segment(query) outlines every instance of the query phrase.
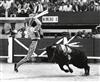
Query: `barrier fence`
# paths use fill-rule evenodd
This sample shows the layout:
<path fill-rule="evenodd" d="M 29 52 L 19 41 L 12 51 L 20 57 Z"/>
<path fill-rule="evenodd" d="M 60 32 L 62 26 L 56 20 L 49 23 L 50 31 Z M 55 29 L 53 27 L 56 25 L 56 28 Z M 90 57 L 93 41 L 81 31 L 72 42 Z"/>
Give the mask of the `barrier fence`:
<path fill-rule="evenodd" d="M 5 39 L 0 39 L 0 59 L 6 58 L 8 63 L 13 63 L 15 61 L 16 57 L 18 58 L 26 56 L 28 49 L 29 45 L 31 42 L 31 40 L 30 39 L 20 38 L 20 39 L 9 37 L 11 38 Z M 77 48 L 85 52 L 88 58 L 89 59 L 93 59 L 97 60 L 100 59 L 100 54 L 99 56 L 100 52 L 100 49 L 99 51 L 100 47 L 100 39 L 77 39 L 73 40 L 76 41 L 80 42 L 81 46 L 82 45 L 84 46 L 80 48 Z M 40 49 L 50 45 L 53 44 L 53 43 L 58 41 L 60 39 L 50 38 L 43 38 L 45 39 L 41 39 L 38 43 L 36 50 L 36 54 L 40 55 L 43 51 L 39 50 Z M 43 57 L 47 57 L 47 55 L 43 55 L 45 56 L 41 56 Z"/>

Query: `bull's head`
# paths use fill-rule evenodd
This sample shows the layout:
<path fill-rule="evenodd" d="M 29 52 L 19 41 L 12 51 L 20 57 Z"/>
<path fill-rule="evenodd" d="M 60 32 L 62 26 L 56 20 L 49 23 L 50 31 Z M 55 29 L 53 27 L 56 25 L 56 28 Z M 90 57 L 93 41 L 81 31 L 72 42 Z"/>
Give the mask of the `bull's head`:
<path fill-rule="evenodd" d="M 38 50 L 43 50 L 43 52 L 41 53 L 41 55 L 39 55 L 40 58 L 41 56 L 43 57 L 44 56 L 44 54 L 47 54 L 45 56 L 48 57 L 48 60 L 51 62 L 51 61 L 54 61 L 54 55 L 55 55 L 56 45 L 55 44 L 52 44 L 51 46 L 48 46 L 46 48 L 43 48 Z M 47 55 L 47 56 L 46 56 Z"/>
<path fill-rule="evenodd" d="M 48 46 L 46 49 L 47 54 L 48 58 L 48 59 L 51 63 L 52 60 L 53 62 L 56 54 L 56 45 L 50 45 L 52 46 Z"/>

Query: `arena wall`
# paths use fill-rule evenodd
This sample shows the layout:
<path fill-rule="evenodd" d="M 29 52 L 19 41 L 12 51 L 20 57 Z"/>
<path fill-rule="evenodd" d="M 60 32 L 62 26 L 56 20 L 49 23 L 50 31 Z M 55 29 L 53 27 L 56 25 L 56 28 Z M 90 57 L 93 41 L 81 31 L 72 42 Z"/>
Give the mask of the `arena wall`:
<path fill-rule="evenodd" d="M 99 53 L 100 55 L 100 39 L 76 39 L 74 40 L 81 43 L 79 44 L 84 46 L 80 48 L 77 48 L 81 50 L 84 51 L 87 56 L 96 57 L 100 57 Z M 19 60 L 27 54 L 27 50 L 21 46 L 21 45 L 14 41 L 13 52 L 13 62 L 19 61 Z M 58 41 L 60 39 L 54 39 L 56 38 L 50 39 L 49 39 L 43 38 L 45 39 L 41 39 L 38 44 L 36 51 L 36 55 L 37 53 L 38 55 L 42 53 L 44 51 L 38 50 L 40 49 L 48 46 Z M 6 39 L 0 39 L 0 56 L 8 56 L 8 40 Z M 31 42 L 31 40 L 29 39 L 22 38 L 20 39 L 16 39 L 19 41 L 27 47 L 29 47 L 29 45 Z M 3 58 L 0 58 L 1 61 Z M 89 60 L 91 60 L 90 58 Z"/>

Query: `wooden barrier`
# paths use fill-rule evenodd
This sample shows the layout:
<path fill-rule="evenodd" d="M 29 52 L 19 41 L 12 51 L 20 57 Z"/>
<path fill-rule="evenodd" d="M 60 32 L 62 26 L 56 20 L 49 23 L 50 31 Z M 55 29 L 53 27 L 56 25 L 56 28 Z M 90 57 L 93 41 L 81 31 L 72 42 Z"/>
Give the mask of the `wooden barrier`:
<path fill-rule="evenodd" d="M 27 48 L 28 48 L 31 42 L 31 41 L 32 40 L 23 38 L 17 39 L 20 43 L 20 44 L 14 40 L 14 44 L 13 45 L 13 40 L 11 38 L 11 36 L 8 40 L 6 39 L 4 40 L 0 39 L 0 59 L 4 58 L 8 59 L 7 62 L 11 63 L 15 61 L 16 61 L 16 57 L 18 61 L 18 56 L 19 58 L 22 57 L 26 56 L 27 52 Z M 84 46 L 80 48 L 77 48 L 85 52 L 88 57 L 88 58 L 93 60 L 94 59 L 100 59 L 100 54 L 99 56 L 100 52 L 100 49 L 99 51 L 100 47 L 100 39 L 76 39 L 73 41 L 77 41 L 81 43 L 79 44 Z M 50 39 L 45 38 L 43 39 L 41 39 L 38 43 L 36 50 L 36 54 L 38 54 L 38 55 L 42 53 L 44 51 L 38 50 L 40 49 L 48 46 L 54 43 L 55 42 L 56 42 L 60 39 L 51 38 L 53 39 L 48 38 Z M 47 57 L 46 54 L 45 57 Z M 8 44 L 9 41 L 9 46 Z M 24 46 L 21 45 L 23 44 Z"/>

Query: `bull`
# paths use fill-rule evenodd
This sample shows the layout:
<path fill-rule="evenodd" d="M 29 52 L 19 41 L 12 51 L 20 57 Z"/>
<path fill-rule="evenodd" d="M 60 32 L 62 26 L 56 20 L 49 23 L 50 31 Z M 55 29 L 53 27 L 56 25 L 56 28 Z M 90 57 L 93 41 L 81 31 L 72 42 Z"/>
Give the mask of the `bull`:
<path fill-rule="evenodd" d="M 71 67 L 68 65 L 71 64 L 78 68 L 82 69 L 83 68 L 85 72 L 84 75 L 88 76 L 90 73 L 90 66 L 88 65 L 88 61 L 87 57 L 84 52 L 76 48 L 77 47 L 82 47 L 82 45 L 76 45 L 81 42 L 76 42 L 70 43 L 72 40 L 78 36 L 78 34 L 77 34 L 68 40 L 67 36 L 65 35 L 67 34 L 63 34 L 63 38 L 60 39 L 60 40 L 53 44 L 49 46 L 46 46 L 48 47 L 41 49 L 44 50 L 45 50 L 43 54 L 39 55 L 41 56 L 46 53 L 47 53 L 48 59 L 50 61 L 56 62 L 59 66 L 61 70 L 67 73 L 67 72 L 71 72 L 72 74 L 73 71 Z M 68 69 L 64 69 L 64 65 L 65 65 L 69 68 Z"/>
<path fill-rule="evenodd" d="M 88 60 L 87 57 L 84 52 L 72 47 L 68 47 L 67 45 L 59 44 L 53 44 L 53 45 L 46 47 L 47 57 L 48 55 L 48 60 L 51 61 L 55 62 L 59 65 L 60 69 L 64 71 L 65 72 L 71 72 L 72 73 L 73 72 L 72 68 L 70 68 L 69 64 L 71 64 L 78 68 L 83 68 L 85 72 L 84 75 L 88 76 L 90 71 L 90 68 L 88 64 Z M 64 69 L 63 65 L 64 66 L 65 64 L 68 68 L 69 69 Z"/>

